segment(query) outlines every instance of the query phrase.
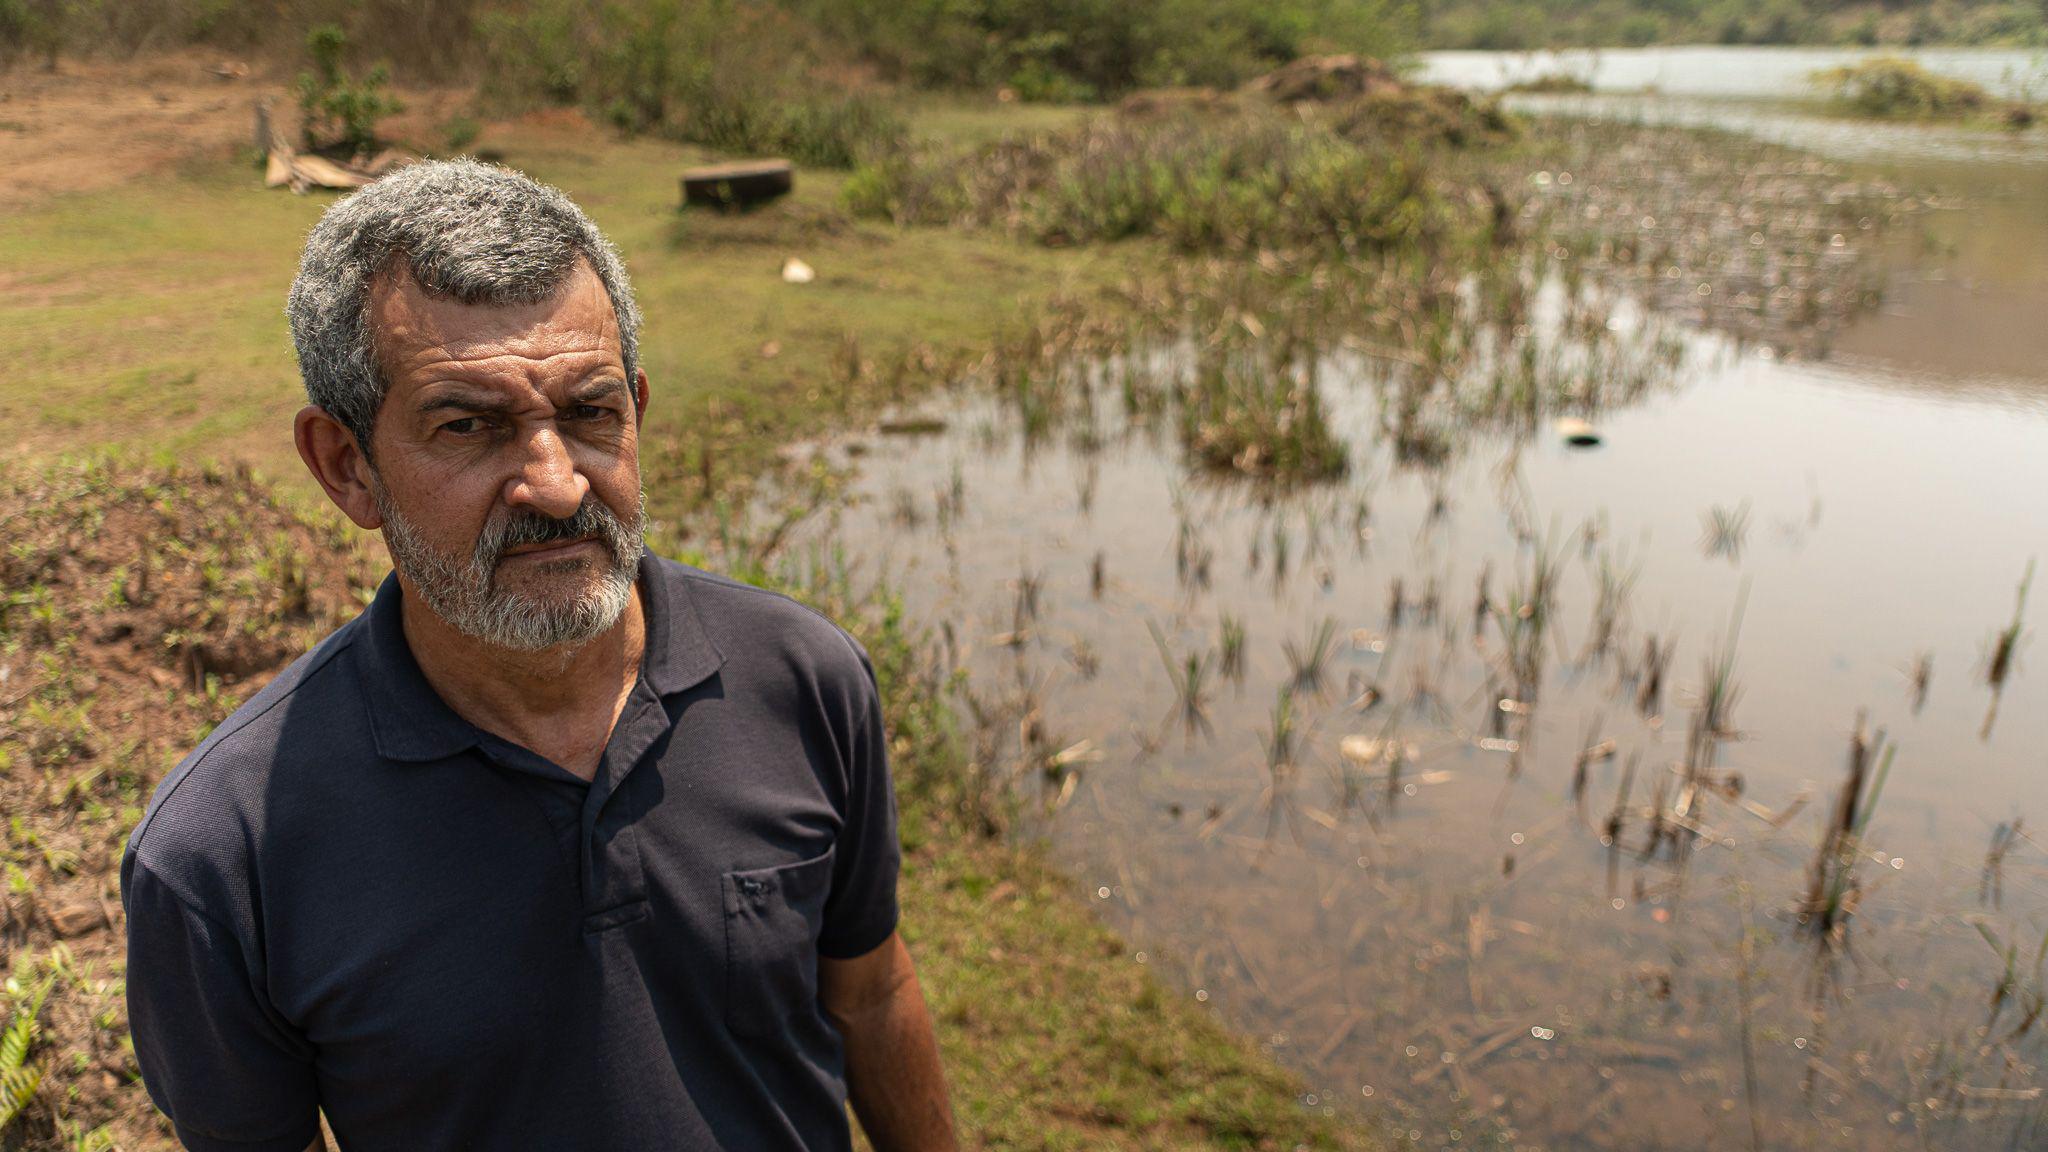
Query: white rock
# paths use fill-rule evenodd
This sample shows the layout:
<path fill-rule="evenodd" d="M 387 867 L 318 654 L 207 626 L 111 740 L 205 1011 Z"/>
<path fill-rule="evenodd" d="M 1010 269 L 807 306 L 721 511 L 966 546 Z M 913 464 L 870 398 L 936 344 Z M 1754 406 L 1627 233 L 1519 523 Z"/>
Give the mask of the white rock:
<path fill-rule="evenodd" d="M 813 282 L 816 277 L 815 269 L 797 257 L 788 257 L 782 269 L 781 276 L 785 282 L 793 284 L 805 284 Z"/>

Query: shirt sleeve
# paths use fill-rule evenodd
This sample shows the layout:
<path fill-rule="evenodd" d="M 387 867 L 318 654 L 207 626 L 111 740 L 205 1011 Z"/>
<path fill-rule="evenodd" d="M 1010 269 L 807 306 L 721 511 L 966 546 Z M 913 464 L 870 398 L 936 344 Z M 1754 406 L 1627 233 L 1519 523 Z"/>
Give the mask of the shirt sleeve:
<path fill-rule="evenodd" d="M 828 897 L 817 951 L 829 959 L 851 959 L 868 953 L 888 940 L 896 929 L 898 918 L 897 882 L 900 864 L 896 806 L 887 757 L 887 740 L 879 691 L 868 656 L 862 651 L 858 717 L 850 748 L 846 809 L 836 846 L 832 891 Z"/>
<path fill-rule="evenodd" d="M 173 1123 L 181 1143 L 193 1152 L 303 1152 L 318 1132 L 318 1095 L 310 1045 L 275 1016 L 248 975 L 240 944 L 229 929 L 194 910 L 146 866 L 134 863 L 124 885 L 128 938 L 127 1001 L 134 1048 L 150 1099 Z"/>

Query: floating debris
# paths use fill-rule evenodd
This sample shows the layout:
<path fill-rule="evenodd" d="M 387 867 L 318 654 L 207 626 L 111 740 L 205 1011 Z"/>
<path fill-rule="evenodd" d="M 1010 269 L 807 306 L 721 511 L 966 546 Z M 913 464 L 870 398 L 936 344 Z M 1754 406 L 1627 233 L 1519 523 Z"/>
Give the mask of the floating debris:
<path fill-rule="evenodd" d="M 1603 436 L 1589 421 L 1576 417 L 1561 417 L 1556 424 L 1556 430 L 1561 440 L 1569 447 L 1586 448 L 1598 446 L 1603 442 Z"/>

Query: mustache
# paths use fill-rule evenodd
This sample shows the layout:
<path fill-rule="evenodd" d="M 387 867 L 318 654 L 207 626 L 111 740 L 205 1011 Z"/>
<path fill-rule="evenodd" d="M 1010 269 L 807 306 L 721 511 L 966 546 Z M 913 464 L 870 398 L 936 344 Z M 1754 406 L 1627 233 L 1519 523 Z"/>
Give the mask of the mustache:
<path fill-rule="evenodd" d="M 559 518 L 527 510 L 513 511 L 489 523 L 477 541 L 474 558 L 478 567 L 486 571 L 493 570 L 511 547 L 531 546 L 596 537 L 606 544 L 616 559 L 623 559 L 633 541 L 633 531 L 594 495 L 587 495 L 571 517 Z"/>

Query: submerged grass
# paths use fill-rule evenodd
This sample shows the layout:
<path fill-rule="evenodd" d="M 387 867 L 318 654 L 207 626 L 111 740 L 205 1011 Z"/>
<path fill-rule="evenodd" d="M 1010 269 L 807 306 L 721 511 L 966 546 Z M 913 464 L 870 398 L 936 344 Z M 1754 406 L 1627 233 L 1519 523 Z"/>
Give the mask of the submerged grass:
<path fill-rule="evenodd" d="M 1214 654 L 1207 651 L 1187 653 L 1177 660 L 1168 645 L 1164 635 L 1155 623 L 1147 621 L 1149 630 L 1176 695 L 1175 712 L 1179 717 L 1187 737 L 1191 739 L 1199 731 L 1205 736 L 1214 736 L 1208 713 L 1208 698 L 1211 675 L 1216 666 Z"/>
<path fill-rule="evenodd" d="M 1292 639 L 1282 641 L 1283 652 L 1289 667 L 1288 692 L 1323 696 L 1327 690 L 1329 664 L 1335 652 L 1336 621 L 1326 617 L 1317 623 L 1306 637 L 1298 644 Z"/>
<path fill-rule="evenodd" d="M 2034 574 L 2035 562 L 2030 559 L 2017 590 L 2014 614 L 2010 623 L 1994 634 L 1991 644 L 1991 652 L 1986 669 L 1986 682 L 1994 689 L 2002 689 L 2011 672 L 2016 652 L 2024 632 L 2024 617 L 2026 601 Z"/>
<path fill-rule="evenodd" d="M 1985 668 L 1985 680 L 1991 691 L 1991 700 L 1980 730 L 1980 738 L 1988 740 L 1994 727 L 2007 681 L 2014 669 L 2017 651 L 2025 636 L 2024 623 L 2025 607 L 2035 570 L 2035 560 L 2030 558 L 2017 590 L 2015 608 L 2011 622 L 1992 636 Z"/>
<path fill-rule="evenodd" d="M 1348 466 L 1348 450 L 1335 432 L 1312 373 L 1298 374 L 1269 366 L 1229 365 L 1201 372 L 1184 397 L 1181 410 L 1181 438 L 1191 458 L 1206 468 L 1288 483 L 1310 483 L 1342 477 Z"/>
<path fill-rule="evenodd" d="M 1846 775 L 1809 872 L 1808 891 L 1798 910 L 1800 922 L 1828 945 L 1837 946 L 1845 941 L 1849 921 L 1857 909 L 1863 889 L 1856 868 L 1863 854 L 1864 835 L 1875 812 L 1896 751 L 1881 729 L 1871 735 L 1861 714 L 1852 733 Z"/>

